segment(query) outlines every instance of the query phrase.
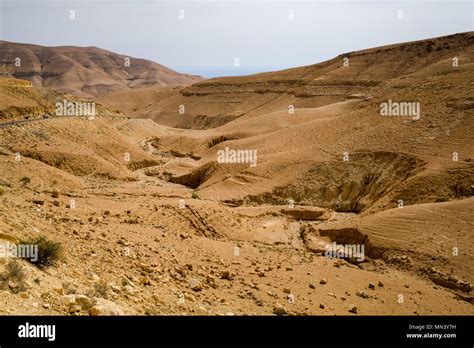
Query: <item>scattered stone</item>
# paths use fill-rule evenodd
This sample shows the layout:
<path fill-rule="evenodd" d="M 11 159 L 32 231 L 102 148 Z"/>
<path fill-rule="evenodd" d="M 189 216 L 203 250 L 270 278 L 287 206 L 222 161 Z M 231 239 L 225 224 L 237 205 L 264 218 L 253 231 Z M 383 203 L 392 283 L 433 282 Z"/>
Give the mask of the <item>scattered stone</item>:
<path fill-rule="evenodd" d="M 43 200 L 38 199 L 34 199 L 31 201 L 35 204 L 42 205 L 44 205 L 45 201 Z"/>
<path fill-rule="evenodd" d="M 320 284 L 327 284 L 327 279 L 323 277 L 320 281 Z"/>
<path fill-rule="evenodd" d="M 201 291 L 203 287 L 201 282 L 197 279 L 196 278 L 192 278 L 189 283 L 189 287 L 194 291 Z"/>
<path fill-rule="evenodd" d="M 206 281 L 209 285 L 210 286 L 215 289 L 216 287 L 217 289 L 216 279 L 215 277 L 211 275 L 207 275 L 206 280 Z"/>
<path fill-rule="evenodd" d="M 93 303 L 91 299 L 88 297 L 84 295 L 76 295 L 75 300 L 76 303 L 80 306 L 82 310 L 88 310 L 93 307 Z"/>
<path fill-rule="evenodd" d="M 277 303 L 274 308 L 273 311 L 274 314 L 279 315 L 284 315 L 288 313 L 286 308 L 282 305 L 278 303 Z"/>
<path fill-rule="evenodd" d="M 375 290 L 375 284 L 374 284 L 371 282 L 369 282 L 368 287 L 369 289 L 374 290 Z"/>
<path fill-rule="evenodd" d="M 320 302 L 319 308 L 324 309 L 325 309 L 325 305 L 321 303 Z"/>
<path fill-rule="evenodd" d="M 52 198 L 58 198 L 59 196 L 59 190 L 55 189 L 53 189 L 52 194 Z"/>
<path fill-rule="evenodd" d="M 379 287 L 384 287 L 384 285 L 382 281 L 379 281 L 378 284 Z"/>
<path fill-rule="evenodd" d="M 75 305 L 76 303 L 76 295 L 72 294 L 68 294 L 70 295 L 64 295 L 61 297 L 61 301 L 64 305 L 69 306 Z"/>
<path fill-rule="evenodd" d="M 367 292 L 363 291 L 358 291 L 357 290 L 356 295 L 365 299 L 370 298 L 370 296 Z"/>
<path fill-rule="evenodd" d="M 96 273 L 92 272 L 87 272 L 86 274 L 87 278 L 95 282 L 99 281 L 100 279 L 100 278 Z"/>
<path fill-rule="evenodd" d="M 128 294 L 133 295 L 135 293 L 135 289 L 130 285 L 125 285 L 123 288 L 124 291 Z"/>
<path fill-rule="evenodd" d="M 350 305 L 349 310 L 349 312 L 356 314 L 358 313 L 358 308 L 354 305 Z"/>
<path fill-rule="evenodd" d="M 148 276 L 141 276 L 139 280 L 141 285 L 145 286 L 149 286 L 153 285 L 152 282 Z"/>
<path fill-rule="evenodd" d="M 310 281 L 309 286 L 311 289 L 315 289 L 315 285 L 312 281 L 311 283 Z"/>
<path fill-rule="evenodd" d="M 68 312 L 71 314 L 78 312 L 82 311 L 81 310 L 81 306 L 79 305 L 73 305 L 69 307 Z"/>
<path fill-rule="evenodd" d="M 234 279 L 234 274 L 229 272 L 228 270 L 225 270 L 221 272 L 221 279 L 232 280 Z"/>
<path fill-rule="evenodd" d="M 187 300 L 194 303 L 195 301 L 196 303 L 196 299 L 192 294 L 186 293 L 184 293 L 184 297 L 186 301 Z"/>
<path fill-rule="evenodd" d="M 89 314 L 92 316 L 100 316 L 104 315 L 111 316 L 124 315 L 124 313 L 121 307 L 115 303 L 111 301 L 101 298 L 97 298 L 96 301 L 96 305 L 89 310 Z"/>
<path fill-rule="evenodd" d="M 279 297 L 277 295 L 270 291 L 269 292 L 268 290 L 267 295 L 271 297 L 275 298 Z"/>
<path fill-rule="evenodd" d="M 153 270 L 154 269 L 150 266 L 144 263 L 140 263 L 139 268 L 140 266 L 141 271 L 148 273 L 151 273 Z"/>
<path fill-rule="evenodd" d="M 289 294 L 291 293 L 291 290 L 288 288 L 284 288 L 283 291 L 284 293 Z"/>

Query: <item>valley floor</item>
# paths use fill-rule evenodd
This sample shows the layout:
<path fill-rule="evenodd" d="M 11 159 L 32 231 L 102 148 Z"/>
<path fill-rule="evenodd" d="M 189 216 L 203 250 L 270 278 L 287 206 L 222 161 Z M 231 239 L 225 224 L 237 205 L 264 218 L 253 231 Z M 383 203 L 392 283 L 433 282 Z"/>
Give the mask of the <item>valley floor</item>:
<path fill-rule="evenodd" d="M 106 314 L 253 315 L 285 314 L 296 315 L 365 315 L 426 314 L 455 315 L 474 314 L 471 294 L 460 290 L 463 284 L 472 281 L 472 218 L 473 199 L 409 206 L 402 210 L 392 209 L 366 217 L 314 207 L 272 205 L 234 206 L 209 198 L 201 198 L 189 187 L 172 183 L 150 171 L 173 161 L 180 163 L 187 160 L 157 153 L 146 140 L 154 134 L 167 131 L 149 121 L 139 120 L 108 121 L 85 133 L 76 132 L 72 138 L 67 133 L 71 127 L 86 127 L 87 120 L 54 120 L 47 123 L 23 125 L 1 130 L 0 165 L 0 243 L 42 235 L 63 245 L 62 259 L 54 266 L 42 270 L 25 261 L 19 261 L 26 274 L 25 289 L 18 289 L 18 284 L 10 282 L 0 292 L 0 314 L 26 314 L 97 315 Z M 361 264 L 326 257 L 314 247 L 318 239 L 339 241 L 337 231 L 351 227 L 364 233 L 374 251 L 384 247 L 389 251 L 384 257 L 370 256 Z M 88 165 L 98 172 L 108 164 L 103 160 L 120 161 L 128 145 L 133 163 L 122 163 L 123 171 L 97 175 L 74 175 L 75 171 Z M 444 221 L 448 225 L 457 225 L 457 232 L 423 236 L 424 232 L 437 231 L 434 226 L 441 212 L 458 216 L 457 221 Z M 462 263 L 448 256 L 455 241 L 461 245 Z M 404 218 L 402 223 L 398 217 L 403 213 L 428 222 L 426 226 L 417 225 Z M 431 239 L 439 239 L 447 250 L 434 252 L 430 248 Z M 321 211 L 308 220 L 296 219 L 294 214 L 311 214 L 307 212 Z M 97 163 L 87 160 L 92 148 L 103 157 L 95 157 Z M 0 259 L 0 270 L 13 260 Z M 74 140 L 88 145 L 88 149 L 74 146 Z M 101 147 L 107 140 L 116 142 L 115 146 Z M 313 232 L 317 229 L 327 232 L 324 237 Z M 116 131 L 128 138 L 111 137 Z M 19 161 L 15 158 L 16 151 L 24 154 Z M 133 161 L 140 150 L 144 157 Z M 451 273 L 462 279 L 450 279 Z M 420 244 L 408 245 L 418 239 Z"/>

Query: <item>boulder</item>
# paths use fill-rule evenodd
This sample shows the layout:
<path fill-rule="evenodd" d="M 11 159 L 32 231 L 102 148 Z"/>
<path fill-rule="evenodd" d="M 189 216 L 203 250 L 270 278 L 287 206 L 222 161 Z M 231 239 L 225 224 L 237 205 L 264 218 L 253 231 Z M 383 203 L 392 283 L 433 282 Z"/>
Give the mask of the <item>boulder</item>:
<path fill-rule="evenodd" d="M 277 303 L 274 308 L 273 311 L 274 314 L 282 316 L 281 315 L 289 314 L 286 308 L 282 305 L 278 303 Z"/>
<path fill-rule="evenodd" d="M 95 301 L 95 305 L 91 308 L 89 310 L 89 314 L 92 316 L 113 316 L 124 315 L 123 309 L 120 306 L 113 302 L 102 298 L 97 298 Z"/>
<path fill-rule="evenodd" d="M 75 300 L 76 303 L 80 306 L 82 310 L 88 310 L 93 307 L 94 304 L 90 298 L 84 295 L 76 295 Z"/>

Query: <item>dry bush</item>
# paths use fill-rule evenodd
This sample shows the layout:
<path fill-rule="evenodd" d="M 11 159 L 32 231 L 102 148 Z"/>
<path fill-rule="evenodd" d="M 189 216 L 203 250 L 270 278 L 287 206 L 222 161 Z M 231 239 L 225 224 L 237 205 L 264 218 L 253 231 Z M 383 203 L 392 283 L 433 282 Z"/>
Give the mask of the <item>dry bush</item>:
<path fill-rule="evenodd" d="M 42 236 L 28 240 L 21 241 L 21 244 L 36 245 L 38 248 L 38 257 L 36 261 L 28 260 L 32 263 L 40 268 L 50 266 L 60 259 L 61 255 L 62 249 L 61 243 L 52 241 L 47 238 Z"/>
<path fill-rule="evenodd" d="M 0 289 L 7 289 L 9 288 L 12 292 L 16 293 L 21 292 L 26 290 L 26 283 L 25 285 L 26 274 L 23 269 L 21 265 L 18 261 L 10 261 L 6 266 L 5 272 L 0 275 Z"/>

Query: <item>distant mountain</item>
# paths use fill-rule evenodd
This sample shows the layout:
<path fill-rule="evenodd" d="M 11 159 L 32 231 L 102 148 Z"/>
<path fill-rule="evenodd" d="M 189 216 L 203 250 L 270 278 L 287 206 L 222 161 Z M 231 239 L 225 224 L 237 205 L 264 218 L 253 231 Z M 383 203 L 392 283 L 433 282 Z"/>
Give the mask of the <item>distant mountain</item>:
<path fill-rule="evenodd" d="M 463 33 L 411 42 L 402 43 L 345 53 L 327 61 L 312 65 L 246 76 L 234 76 L 209 79 L 183 88 L 172 98 L 162 98 L 162 94 L 156 94 L 155 101 L 148 101 L 130 115 L 134 117 L 143 117 L 150 118 L 161 124 L 174 127 L 200 129 L 217 127 L 238 118 L 258 116 L 281 110 L 288 110 L 289 105 L 293 105 L 296 109 L 318 107 L 348 100 L 364 99 L 369 96 L 387 96 L 386 89 L 392 87 L 397 91 L 406 91 L 410 88 L 421 89 L 422 84 L 431 83 L 436 79 L 440 85 L 433 88 L 445 91 L 445 85 L 452 82 L 453 76 L 460 76 L 467 81 L 472 80 L 472 55 L 474 51 L 474 32 Z M 178 113 L 180 105 L 186 105 L 186 113 Z M 117 96 L 116 106 L 124 97 L 123 93 Z M 439 96 L 432 101 L 440 103 Z M 415 92 L 411 98 L 419 98 Z M 472 96 L 472 85 L 469 85 L 470 91 Z M 114 99 L 112 94 L 108 99 Z"/>
<path fill-rule="evenodd" d="M 61 91 L 84 97 L 94 97 L 103 96 L 113 92 L 123 91 L 151 86 L 164 86 L 187 85 L 204 79 L 195 75 L 181 74 L 152 61 L 126 56 L 95 47 L 84 47 L 66 46 L 50 47 L 28 44 L 0 41 L 0 75 L 8 76 L 31 81 L 34 86 L 48 87 Z"/>

